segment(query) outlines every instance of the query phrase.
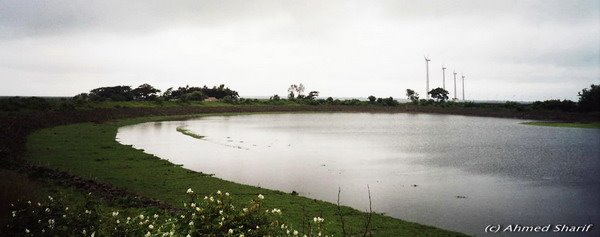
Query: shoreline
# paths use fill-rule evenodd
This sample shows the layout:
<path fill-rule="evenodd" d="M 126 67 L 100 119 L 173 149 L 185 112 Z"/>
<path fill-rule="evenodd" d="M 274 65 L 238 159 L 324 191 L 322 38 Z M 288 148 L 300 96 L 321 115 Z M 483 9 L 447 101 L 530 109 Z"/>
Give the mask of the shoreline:
<path fill-rule="evenodd" d="M 102 183 L 106 183 L 148 198 L 162 201 L 173 206 L 184 201 L 177 194 L 186 187 L 191 187 L 200 195 L 205 195 L 218 190 L 224 190 L 243 201 L 260 194 L 266 195 L 267 206 L 281 208 L 289 222 L 298 226 L 301 225 L 301 217 L 317 215 L 325 218 L 333 231 L 340 232 L 336 204 L 294 195 L 275 190 L 271 190 L 232 182 L 189 170 L 129 146 L 118 143 L 114 138 L 119 127 L 146 122 L 183 119 L 201 116 L 210 116 L 216 114 L 199 114 L 201 115 L 147 117 L 117 120 L 100 124 L 80 123 L 54 127 L 37 131 L 28 138 L 26 157 L 27 161 L 58 170 L 68 170 L 71 174 Z M 373 212 L 372 219 L 373 232 L 376 236 L 425 235 L 461 236 L 462 234 L 425 225 L 405 221 Z M 368 214 L 346 206 L 341 206 L 347 227 L 357 231 Z M 72 161 L 65 161 L 64 157 L 82 157 Z M 77 143 L 77 146 L 64 147 L 63 143 Z M 52 141 L 51 137 L 61 137 L 62 142 Z M 105 153 L 111 153 L 111 157 L 105 157 Z M 49 147 L 52 153 L 46 152 Z"/>

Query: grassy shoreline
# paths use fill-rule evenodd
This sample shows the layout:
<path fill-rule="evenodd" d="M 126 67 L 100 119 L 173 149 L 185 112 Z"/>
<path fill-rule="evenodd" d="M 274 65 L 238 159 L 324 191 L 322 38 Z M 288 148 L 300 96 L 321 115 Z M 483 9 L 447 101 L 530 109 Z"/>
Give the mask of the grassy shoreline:
<path fill-rule="evenodd" d="M 577 122 L 528 122 L 524 122 L 523 124 L 535 126 L 559 127 L 576 128 L 585 128 L 596 129 L 600 129 L 600 122 L 583 123 Z"/>
<path fill-rule="evenodd" d="M 161 200 L 174 206 L 178 206 L 185 201 L 180 194 L 190 186 L 200 194 L 208 194 L 220 189 L 231 193 L 241 201 L 246 201 L 258 194 L 267 196 L 266 202 L 268 206 L 280 208 L 284 211 L 284 219 L 299 227 L 307 216 L 321 216 L 325 218 L 330 229 L 341 233 L 339 218 L 336 205 L 322 201 L 296 196 L 279 191 L 271 190 L 235 183 L 188 170 L 139 150 L 120 144 L 114 140 L 118 127 L 144 122 L 185 119 L 193 116 L 189 116 L 149 117 L 117 120 L 99 124 L 85 123 L 66 125 L 39 130 L 30 135 L 26 147 L 26 159 L 35 164 L 66 171 L 73 174 L 126 189 L 144 196 Z M 462 236 L 462 234 L 396 219 L 375 213 L 372 220 L 372 231 L 377 236 Z M 364 227 L 365 213 L 348 207 L 342 207 L 346 228 L 358 233 Z"/>

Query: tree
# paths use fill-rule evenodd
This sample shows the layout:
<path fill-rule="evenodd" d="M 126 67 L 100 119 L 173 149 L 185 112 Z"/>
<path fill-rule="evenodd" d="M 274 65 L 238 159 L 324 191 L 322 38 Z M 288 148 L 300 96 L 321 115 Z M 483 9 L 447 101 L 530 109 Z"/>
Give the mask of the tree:
<path fill-rule="evenodd" d="M 319 92 L 317 91 L 312 91 L 304 98 L 307 100 L 312 100 L 316 99 L 319 95 Z"/>
<path fill-rule="evenodd" d="M 288 98 L 293 99 L 295 94 L 297 98 L 300 99 L 304 98 L 303 91 L 304 93 L 305 88 L 303 84 L 301 82 L 299 85 L 293 84 L 288 88 L 288 92 L 289 92 Z"/>
<path fill-rule="evenodd" d="M 368 97 L 369 102 L 371 103 L 375 103 L 377 98 L 375 96 L 371 95 Z"/>
<path fill-rule="evenodd" d="M 419 95 L 415 91 L 411 89 L 407 89 L 406 91 L 406 95 L 408 98 L 409 99 L 414 103 L 418 103 L 419 99 Z"/>
<path fill-rule="evenodd" d="M 161 91 L 148 84 L 143 84 L 138 87 L 137 88 L 132 90 L 132 94 L 133 94 L 135 100 L 147 100 L 152 99 L 157 97 L 157 93 Z"/>
<path fill-rule="evenodd" d="M 90 99 L 97 100 L 127 101 L 131 101 L 134 97 L 130 86 L 115 86 L 111 87 L 102 87 L 91 90 L 89 94 Z"/>
<path fill-rule="evenodd" d="M 271 97 L 270 96 L 270 100 L 275 101 L 279 101 L 280 100 L 280 96 L 276 94 L 274 95 Z"/>
<path fill-rule="evenodd" d="M 438 102 L 442 102 L 446 101 L 449 97 L 448 96 L 449 92 L 439 87 L 430 91 L 428 94 L 430 94 L 432 98 L 436 99 Z"/>
<path fill-rule="evenodd" d="M 596 111 L 600 111 L 600 85 L 596 85 L 592 84 L 589 90 L 585 88 L 580 92 L 578 92 L 579 99 L 578 104 L 580 110 L 586 112 Z"/>
<path fill-rule="evenodd" d="M 171 99 L 172 95 L 173 87 L 171 87 L 167 89 L 162 95 L 163 98 L 166 99 Z"/>

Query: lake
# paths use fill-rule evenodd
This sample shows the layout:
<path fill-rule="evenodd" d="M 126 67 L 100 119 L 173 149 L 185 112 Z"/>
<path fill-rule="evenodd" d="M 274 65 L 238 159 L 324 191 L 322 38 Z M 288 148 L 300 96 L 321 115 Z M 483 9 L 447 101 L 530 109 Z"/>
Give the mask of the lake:
<path fill-rule="evenodd" d="M 600 224 L 600 129 L 542 127 L 519 124 L 526 120 L 444 115 L 397 113 L 289 113 L 285 114 L 261 114 L 203 117 L 182 121 L 149 122 L 120 128 L 116 138 L 120 143 L 130 145 L 195 171 L 214 174 L 218 177 L 235 182 L 288 192 L 296 191 L 303 196 L 334 202 L 341 187 L 341 204 L 367 211 L 369 205 L 367 184 L 370 188 L 374 211 L 406 220 L 470 234 L 483 235 L 485 226 L 492 224 L 509 224 L 532 225 L 562 224 L 581 225 L 591 223 Z M 206 137 L 198 139 L 177 132 L 178 127 Z"/>

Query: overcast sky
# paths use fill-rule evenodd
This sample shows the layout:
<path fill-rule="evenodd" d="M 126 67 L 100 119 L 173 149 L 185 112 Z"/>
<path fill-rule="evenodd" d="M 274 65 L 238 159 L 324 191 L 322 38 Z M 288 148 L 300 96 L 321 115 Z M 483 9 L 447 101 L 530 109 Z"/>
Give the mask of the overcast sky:
<path fill-rule="evenodd" d="M 215 0 L 164 1 L 58 0 L 49 1 L 1 0 L 0 5 L 0 95 L 72 96 L 100 86 L 150 84 L 162 90 L 169 87 L 225 84 L 245 96 L 285 95 L 290 84 L 303 83 L 308 90 L 319 90 L 322 96 L 344 97 L 389 96 L 404 98 L 405 89 L 410 88 L 425 95 L 425 55 L 430 56 L 430 88 L 442 87 L 442 64 L 447 65 L 446 88 L 453 95 L 452 70 L 465 75 L 466 98 L 478 100 L 512 100 L 577 99 L 577 92 L 593 83 L 600 84 L 600 1 L 551 0 L 529 1 L 396 1 L 336 1 L 314 0 L 233 1 Z"/>

